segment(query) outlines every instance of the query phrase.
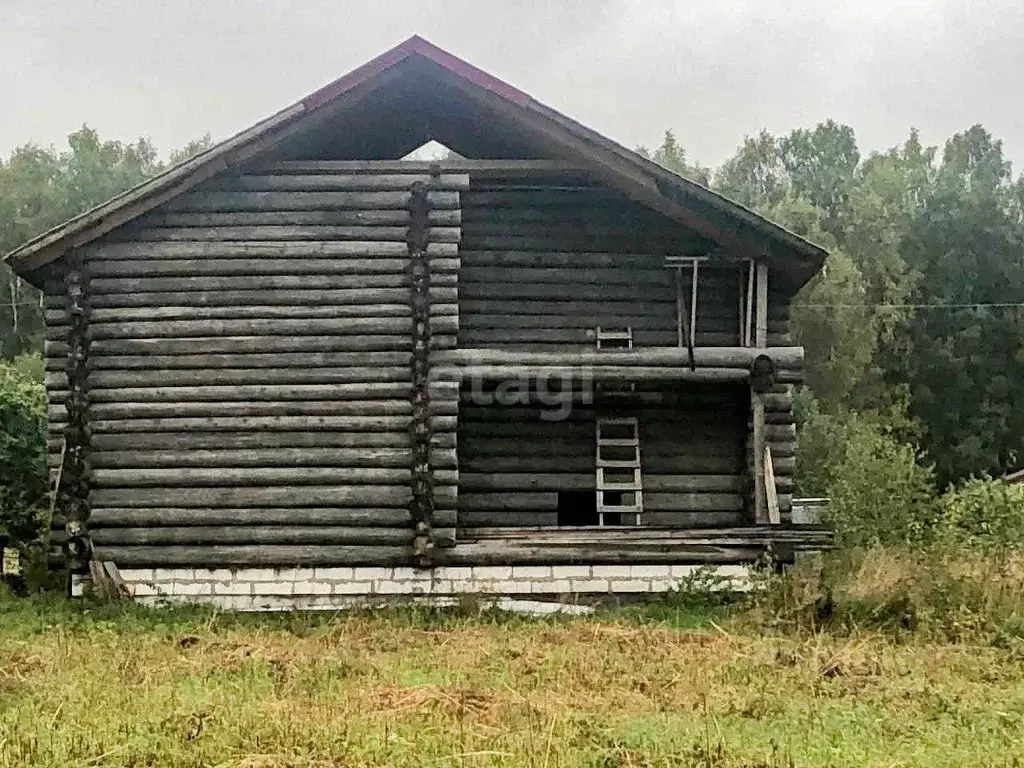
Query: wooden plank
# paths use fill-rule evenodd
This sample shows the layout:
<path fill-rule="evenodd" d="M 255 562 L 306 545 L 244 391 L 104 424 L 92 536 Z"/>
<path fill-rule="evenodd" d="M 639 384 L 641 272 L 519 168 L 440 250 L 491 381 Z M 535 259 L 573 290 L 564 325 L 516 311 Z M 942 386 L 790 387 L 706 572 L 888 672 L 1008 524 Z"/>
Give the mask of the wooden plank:
<path fill-rule="evenodd" d="M 767 521 L 769 524 L 778 525 L 781 521 L 778 494 L 777 495 L 776 481 L 772 459 L 771 450 L 769 446 L 765 444 L 764 451 L 764 477 L 767 512 Z"/>

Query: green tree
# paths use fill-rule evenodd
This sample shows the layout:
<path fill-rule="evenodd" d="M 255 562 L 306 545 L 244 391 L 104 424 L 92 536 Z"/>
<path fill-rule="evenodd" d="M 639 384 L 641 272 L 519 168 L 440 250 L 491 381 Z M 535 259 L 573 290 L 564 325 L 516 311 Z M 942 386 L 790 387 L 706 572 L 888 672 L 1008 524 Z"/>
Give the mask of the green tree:
<path fill-rule="evenodd" d="M 84 127 L 68 136 L 68 148 L 60 152 L 30 144 L 15 149 L 7 159 L 0 158 L 0 255 L 8 253 L 37 235 L 125 191 L 166 168 L 152 145 L 146 138 L 130 143 L 102 140 L 94 129 Z M 42 348 L 42 315 L 38 292 L 15 276 L 6 264 L 0 264 L 0 356 L 7 357 Z M 210 147 L 209 135 L 171 154 L 171 162 L 179 162 Z"/>

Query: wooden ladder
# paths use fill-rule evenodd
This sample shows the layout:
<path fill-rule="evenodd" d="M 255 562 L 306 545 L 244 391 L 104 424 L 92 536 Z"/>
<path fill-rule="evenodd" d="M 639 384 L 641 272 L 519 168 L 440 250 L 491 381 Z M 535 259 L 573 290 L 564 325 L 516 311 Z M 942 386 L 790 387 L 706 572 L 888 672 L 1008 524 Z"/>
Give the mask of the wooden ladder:
<path fill-rule="evenodd" d="M 596 350 L 601 351 L 621 351 L 633 349 L 633 334 L 631 325 L 624 328 L 610 329 L 599 326 L 596 329 Z M 609 383 L 600 381 L 597 385 L 597 391 L 605 395 L 630 395 L 636 392 L 636 382 Z"/>
<path fill-rule="evenodd" d="M 606 525 L 605 514 L 620 514 L 619 524 L 623 524 L 621 515 L 633 514 L 635 525 L 640 525 L 643 505 L 642 475 L 640 457 L 639 426 L 637 418 L 598 418 L 596 424 L 597 455 L 596 464 L 596 480 L 598 524 L 602 526 Z M 617 498 L 609 498 L 608 494 L 617 494 Z"/>

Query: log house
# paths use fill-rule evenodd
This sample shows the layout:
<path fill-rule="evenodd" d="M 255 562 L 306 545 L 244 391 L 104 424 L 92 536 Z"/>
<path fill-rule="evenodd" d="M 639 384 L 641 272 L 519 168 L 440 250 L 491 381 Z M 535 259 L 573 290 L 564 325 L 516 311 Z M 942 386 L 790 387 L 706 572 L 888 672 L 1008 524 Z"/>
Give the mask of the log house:
<path fill-rule="evenodd" d="M 136 598 L 212 599 L 234 607 L 335 607 L 351 596 L 392 593 L 451 595 L 466 592 L 549 594 L 664 590 L 695 565 L 741 565 L 828 544 L 828 531 L 790 523 L 796 443 L 791 392 L 802 376 L 803 350 L 790 338 L 789 303 L 822 265 L 826 252 L 744 208 L 633 153 L 415 36 L 261 123 L 21 247 L 8 257 L 16 272 L 44 291 L 55 539 L 79 572 L 98 562 L 114 569 Z M 454 149 L 460 159 L 420 163 L 400 159 L 432 139 Z"/>

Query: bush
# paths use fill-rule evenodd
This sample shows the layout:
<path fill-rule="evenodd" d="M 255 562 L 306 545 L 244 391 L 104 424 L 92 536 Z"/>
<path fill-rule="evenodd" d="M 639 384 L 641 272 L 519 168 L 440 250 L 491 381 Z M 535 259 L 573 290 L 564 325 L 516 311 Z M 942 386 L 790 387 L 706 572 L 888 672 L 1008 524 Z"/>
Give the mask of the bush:
<path fill-rule="evenodd" d="M 935 479 L 931 469 L 920 464 L 915 446 L 900 441 L 867 418 L 852 414 L 846 425 L 842 452 L 827 481 L 827 489 L 830 501 L 824 512 L 824 522 L 834 528 L 839 546 L 917 545 L 932 540 L 939 522 L 939 511 L 935 493 Z"/>
<path fill-rule="evenodd" d="M 941 520 L 942 534 L 954 545 L 974 548 L 983 551 L 999 550 L 1024 546 L 1024 485 L 1012 485 L 986 476 L 971 479 L 959 486 L 951 488 L 941 499 Z"/>
<path fill-rule="evenodd" d="M 37 364 L 38 356 L 0 362 L 0 538 L 19 543 L 28 543 L 40 538 L 42 521 L 41 512 L 47 502 L 48 481 L 46 463 L 46 433 L 47 413 L 45 389 L 41 379 L 41 369 Z"/>
<path fill-rule="evenodd" d="M 816 632 L 823 630 L 843 635 L 865 630 L 915 636 L 926 641 L 1008 644 L 1024 649 L 1024 591 L 1019 587 L 1024 570 L 1024 558 L 1019 553 L 1005 552 L 998 556 L 965 551 L 959 548 L 932 547 L 924 550 L 892 547 L 830 553 L 813 562 L 805 562 L 784 575 L 769 577 L 761 590 L 752 593 L 752 605 L 745 618 L 757 628 L 781 631 Z"/>

